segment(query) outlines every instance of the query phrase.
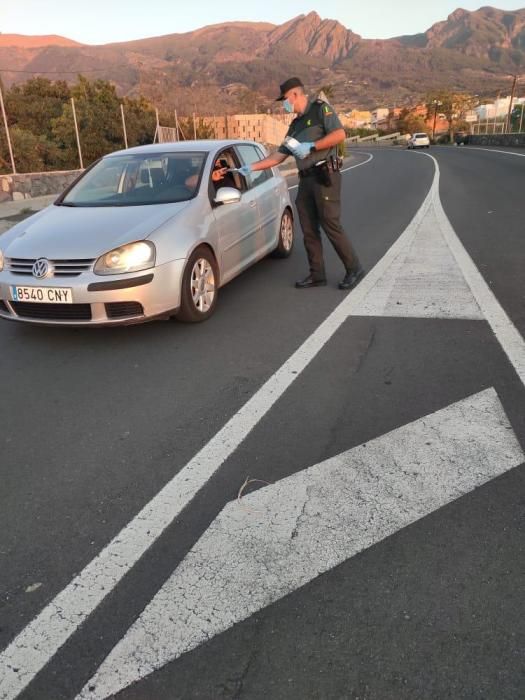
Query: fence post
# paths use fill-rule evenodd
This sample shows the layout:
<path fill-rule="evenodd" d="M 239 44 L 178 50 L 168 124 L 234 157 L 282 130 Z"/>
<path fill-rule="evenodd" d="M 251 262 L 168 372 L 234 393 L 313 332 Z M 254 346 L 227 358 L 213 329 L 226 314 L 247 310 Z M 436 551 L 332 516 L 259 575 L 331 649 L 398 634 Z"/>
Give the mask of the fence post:
<path fill-rule="evenodd" d="M 127 150 L 128 146 L 127 133 L 126 126 L 124 108 L 123 104 L 121 103 L 120 107 L 121 109 L 121 113 L 123 130 L 125 147 Z"/>
<path fill-rule="evenodd" d="M 194 111 L 193 114 L 193 120 L 194 136 L 194 140 L 197 140 L 197 133 L 196 120 L 196 116 Z"/>
<path fill-rule="evenodd" d="M 156 127 L 154 136 L 153 143 L 156 143 L 157 136 L 159 135 L 159 113 L 158 108 L 155 108 L 156 118 Z"/>
<path fill-rule="evenodd" d="M 72 96 L 71 101 L 74 124 L 78 151 L 79 157 L 80 167 L 83 171 L 84 168 L 79 134 L 76 112 L 74 98 Z"/>
<path fill-rule="evenodd" d="M 175 115 L 177 134 L 177 139 L 179 139 L 179 130 L 180 132 L 181 137 L 182 135 L 182 140 L 186 140 L 186 137 L 182 128 L 179 124 L 178 115 L 177 110 L 175 110 Z"/>
<path fill-rule="evenodd" d="M 16 168 L 12 146 L 10 136 L 8 124 L 5 109 L 2 91 L 1 85 L 0 87 L 0 104 L 4 122 L 9 153 L 10 155 L 11 163 L 13 174 L 16 174 Z"/>

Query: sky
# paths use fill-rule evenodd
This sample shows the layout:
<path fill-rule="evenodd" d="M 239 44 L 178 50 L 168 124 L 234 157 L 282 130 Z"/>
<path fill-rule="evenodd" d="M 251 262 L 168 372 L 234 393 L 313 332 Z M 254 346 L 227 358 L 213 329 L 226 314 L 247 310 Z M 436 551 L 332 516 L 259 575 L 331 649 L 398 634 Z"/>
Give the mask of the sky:
<path fill-rule="evenodd" d="M 442 20 L 459 6 L 469 10 L 478 9 L 483 3 L 466 0 L 453 2 L 444 0 L 428 3 L 417 0 L 402 0 L 401 4 L 386 0 L 375 0 L 371 2 L 357 2 L 350 0 L 324 0 L 318 3 L 307 0 L 290 0 L 275 2 L 256 0 L 229 0 L 225 3 L 218 0 L 201 0 L 195 3 L 172 0 L 152 0 L 146 3 L 141 0 L 91 0 L 87 2 L 73 2 L 69 0 L 0 0 L 0 32 L 26 34 L 59 34 L 83 43 L 98 44 L 190 31 L 206 25 L 238 20 L 270 22 L 280 24 L 296 16 L 314 10 L 323 18 L 339 20 L 345 26 L 363 37 L 380 39 L 423 32 L 436 22 Z M 507 1 L 502 3 L 487 0 L 486 4 L 506 10 L 525 8 L 525 0 L 518 2 Z"/>

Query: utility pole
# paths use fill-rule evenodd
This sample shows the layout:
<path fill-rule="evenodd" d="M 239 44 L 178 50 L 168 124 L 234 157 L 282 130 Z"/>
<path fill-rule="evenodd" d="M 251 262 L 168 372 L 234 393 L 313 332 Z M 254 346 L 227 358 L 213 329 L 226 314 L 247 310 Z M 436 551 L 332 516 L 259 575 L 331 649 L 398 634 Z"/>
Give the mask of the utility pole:
<path fill-rule="evenodd" d="M 435 134 L 436 126 L 437 114 L 438 106 L 442 106 L 442 102 L 436 99 L 433 101 L 435 108 L 434 118 L 433 125 L 432 140 L 435 141 Z"/>
<path fill-rule="evenodd" d="M 511 127 L 511 120 L 512 106 L 516 88 L 518 77 L 517 75 L 513 75 L 513 83 L 508 111 L 506 125 L 507 133 L 510 133 Z"/>
<path fill-rule="evenodd" d="M 16 167 L 13 152 L 10 136 L 6 113 L 4 103 L 1 83 L 0 86 L 0 105 L 3 117 L 5 128 L 8 147 L 9 152 L 10 156 L 13 174 L 16 174 Z"/>

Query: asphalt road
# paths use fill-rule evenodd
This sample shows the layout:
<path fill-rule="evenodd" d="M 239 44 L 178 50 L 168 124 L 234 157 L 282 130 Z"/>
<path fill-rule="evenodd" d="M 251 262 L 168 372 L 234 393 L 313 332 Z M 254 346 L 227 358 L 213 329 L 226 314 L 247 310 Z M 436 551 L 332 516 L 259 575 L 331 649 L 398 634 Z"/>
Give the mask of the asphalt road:
<path fill-rule="evenodd" d="M 371 278 L 361 301 L 336 289 L 343 272 L 327 242 L 329 287 L 298 292 L 292 284 L 307 271 L 301 243 L 288 261 L 265 260 L 221 290 L 218 312 L 208 323 L 191 327 L 168 321 L 115 329 L 51 329 L 4 323 L 0 327 L 1 424 L 0 505 L 0 649 L 27 634 L 19 647 L 33 659 L 42 645 L 29 625 L 185 465 L 251 400 L 256 402 L 265 384 L 347 298 L 357 300 L 271 405 L 247 429 L 239 422 L 235 447 L 183 509 L 129 569 L 55 653 L 42 653 L 41 670 L 20 692 L 21 699 L 46 700 L 101 696 L 117 676 L 121 700 L 162 700 L 232 698 L 395 700 L 459 699 L 512 700 L 524 697 L 525 679 L 525 467 L 525 366 L 518 339 L 525 335 L 524 156 L 468 148 L 435 148 L 430 151 L 440 165 L 439 200 L 464 255 L 451 250 L 437 229 L 444 221 L 425 210 L 418 229 L 409 226 L 435 183 L 435 162 L 425 154 L 388 149 L 353 152 L 351 165 L 359 165 L 344 174 L 343 221 Z M 329 460 L 343 453 L 342 465 L 363 465 L 342 489 L 347 495 L 335 509 L 336 495 L 308 482 L 311 466 L 333 479 Z M 245 491 L 279 505 L 273 520 L 264 516 L 265 505 L 244 506 L 235 501 L 247 477 L 260 480 Z M 0 660 L 0 698 L 14 698 L 13 679 L 25 671 L 5 657 Z M 277 519 L 296 503 L 300 512 L 282 551 Z M 387 251 L 411 232 L 404 265 L 385 265 Z M 220 514 L 230 501 L 236 518 L 249 520 L 249 537 Z M 160 616 L 149 615 L 150 603 L 164 589 Z M 307 549 L 317 536 L 331 554 L 322 564 L 322 548 Z M 220 538 L 207 548 L 198 543 L 208 531 Z M 391 500 L 397 488 L 404 506 L 399 515 Z M 334 524 L 320 536 L 315 528 L 328 522 Z M 356 486 L 363 473 L 377 476 Z M 234 590 L 237 580 L 247 581 L 243 591 Z M 480 297 L 471 290 L 477 278 Z"/>

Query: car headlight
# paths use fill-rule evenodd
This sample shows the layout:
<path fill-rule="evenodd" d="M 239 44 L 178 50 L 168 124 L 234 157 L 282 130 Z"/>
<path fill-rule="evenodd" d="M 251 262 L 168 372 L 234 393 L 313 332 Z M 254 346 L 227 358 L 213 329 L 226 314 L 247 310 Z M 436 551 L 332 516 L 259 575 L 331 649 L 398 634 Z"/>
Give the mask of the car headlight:
<path fill-rule="evenodd" d="M 94 273 L 100 275 L 119 274 L 144 270 L 151 268 L 155 265 L 155 246 L 150 241 L 137 241 L 112 250 L 99 258 L 96 262 L 94 268 Z"/>
<path fill-rule="evenodd" d="M 4 256 L 2 251 L 0 249 L 0 272 L 2 272 L 4 268 Z"/>

